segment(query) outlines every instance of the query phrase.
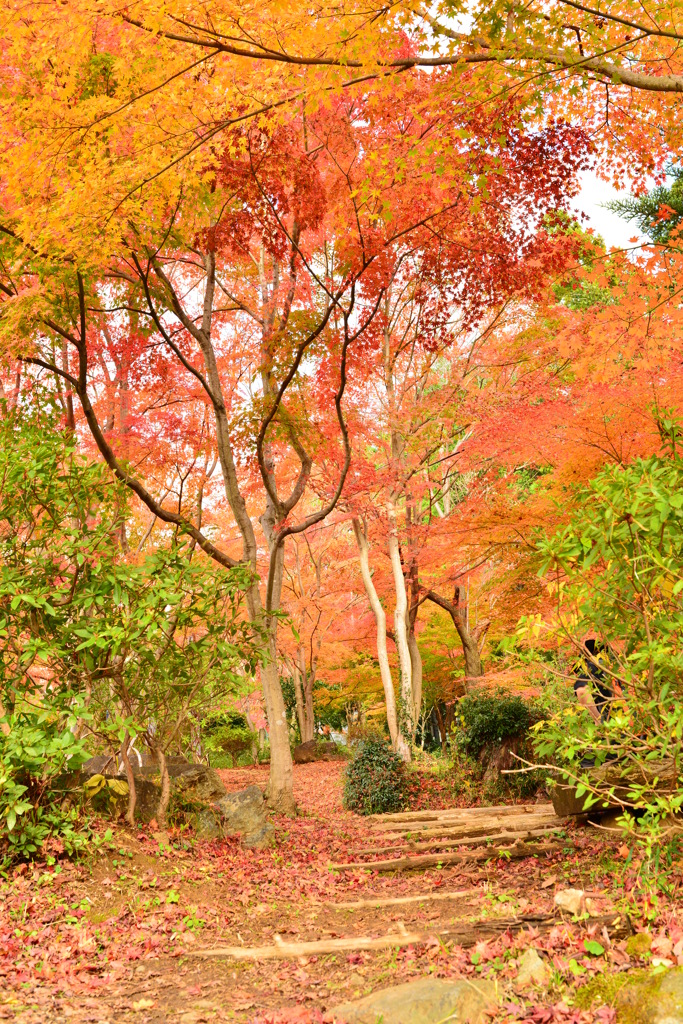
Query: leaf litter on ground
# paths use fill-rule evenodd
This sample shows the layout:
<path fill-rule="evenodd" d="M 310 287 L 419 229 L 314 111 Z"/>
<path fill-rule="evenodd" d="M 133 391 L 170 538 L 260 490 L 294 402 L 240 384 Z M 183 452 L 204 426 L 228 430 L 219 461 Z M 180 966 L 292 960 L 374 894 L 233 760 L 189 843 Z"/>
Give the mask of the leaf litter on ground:
<path fill-rule="evenodd" d="M 674 896 L 643 897 L 635 904 L 635 863 L 623 868 L 622 888 L 617 892 L 612 868 L 614 852 L 608 840 L 593 832 L 573 832 L 567 850 L 535 860 L 489 863 L 416 873 L 332 872 L 327 866 L 370 837 L 366 822 L 341 807 L 341 765 L 331 762 L 295 767 L 296 793 L 302 813 L 297 819 L 275 818 L 277 845 L 266 851 L 243 850 L 235 839 L 192 842 L 184 831 L 171 830 L 171 845 L 160 844 L 147 829 L 116 830 L 112 843 L 82 863 L 21 865 L 0 884 L 0 1016 L 25 1024 L 94 1020 L 187 1021 L 191 1011 L 211 1021 L 234 1020 L 252 1024 L 318 1024 L 336 1004 L 378 988 L 431 974 L 445 978 L 493 977 L 512 990 L 520 957 L 530 945 L 549 963 L 563 991 L 529 992 L 500 1007 L 494 1020 L 557 1024 L 611 1024 L 609 1007 L 578 1011 L 565 1002 L 577 988 L 602 972 L 619 972 L 650 961 L 652 955 L 674 963 L 683 963 L 683 928 Z M 592 921 L 562 921 L 546 931 L 531 924 L 519 933 L 507 931 L 467 949 L 449 942 L 446 932 L 457 922 L 498 919 L 521 910 L 538 915 L 552 914 L 555 889 L 579 887 L 610 908 L 626 897 L 652 935 L 652 954 L 640 959 L 628 955 L 625 941 L 614 942 Z M 428 934 L 425 942 L 396 949 L 255 963 L 205 962 L 192 955 L 194 950 L 224 944 L 256 945 L 272 941 L 276 932 L 288 941 L 386 934 L 402 926 Z M 433 893 L 449 889 L 471 893 L 469 898 L 336 910 L 336 903 Z M 264 768 L 222 773 L 230 789 L 265 780 Z"/>

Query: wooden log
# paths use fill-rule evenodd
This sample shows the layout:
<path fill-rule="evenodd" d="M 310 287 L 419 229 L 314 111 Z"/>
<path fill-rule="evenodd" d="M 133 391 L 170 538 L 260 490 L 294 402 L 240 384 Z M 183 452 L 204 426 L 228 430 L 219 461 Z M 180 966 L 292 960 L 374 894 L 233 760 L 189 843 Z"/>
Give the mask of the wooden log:
<path fill-rule="evenodd" d="M 375 870 L 379 871 L 400 870 L 408 870 L 436 865 L 456 864 L 466 861 L 481 861 L 500 856 L 516 859 L 560 850 L 561 846 L 557 844 L 548 844 L 542 847 L 533 846 L 522 843 L 516 843 L 509 847 L 495 846 L 458 853 L 432 854 L 398 858 L 379 861 L 344 863 L 332 863 L 328 866 L 334 870 Z"/>
<path fill-rule="evenodd" d="M 501 805 L 481 807 L 463 808 L 451 808 L 440 810 L 430 810 L 397 812 L 368 816 L 367 821 L 372 824 L 376 822 L 393 821 L 425 820 L 453 815 L 472 817 L 483 815 L 497 817 L 508 814 L 545 813 L 553 813 L 553 804 L 549 802 L 542 804 Z"/>
<path fill-rule="evenodd" d="M 524 831 L 509 831 L 502 829 L 495 833 L 474 837 L 466 837 L 453 840 L 449 839 L 436 839 L 432 841 L 420 842 L 412 842 L 408 840 L 402 840 L 389 846 L 352 851 L 352 855 L 364 854 L 369 855 L 376 855 L 390 852 L 400 847 L 415 852 L 438 848 L 443 849 L 471 845 L 483 844 L 490 839 L 500 843 L 509 841 L 534 839 L 547 835 L 551 835 L 563 830 L 564 826 L 559 827 L 532 829 Z"/>
<path fill-rule="evenodd" d="M 466 827 L 480 827 L 485 821 L 497 821 L 514 819 L 525 820 L 540 818 L 559 817 L 551 806 L 549 809 L 537 809 L 532 812 L 520 812 L 515 809 L 515 813 L 502 814 L 496 813 L 478 815 L 446 814 L 423 819 L 403 821 L 381 821 L 371 822 L 370 826 L 373 831 L 380 830 L 387 830 L 402 831 L 423 828 L 432 828 L 444 823 Z"/>
<path fill-rule="evenodd" d="M 398 839 L 421 839 L 441 836 L 452 838 L 461 838 L 494 835 L 496 830 L 503 829 L 510 831 L 521 831 L 540 828 L 565 827 L 567 821 L 554 815 L 545 816 L 518 818 L 506 818 L 501 821 L 495 819 L 483 821 L 477 826 L 446 823 L 429 827 L 412 828 L 408 830 L 396 831 L 374 830 L 373 834 L 381 837 L 384 842 L 392 842 Z"/>
<path fill-rule="evenodd" d="M 201 958 L 226 957 L 234 959 L 255 961 L 279 958 L 283 959 L 325 955 L 341 952 L 377 950 L 423 943 L 434 938 L 445 939 L 464 948 L 469 948 L 478 942 L 493 939 L 508 931 L 515 932 L 531 927 L 539 931 L 547 931 L 559 924 L 564 924 L 567 929 L 578 926 L 560 921 L 553 915 L 528 915 L 523 917 L 507 918 L 475 923 L 462 927 L 456 927 L 434 932 L 408 932 L 404 928 L 397 934 L 374 937 L 354 937 L 285 943 L 279 936 L 275 935 L 273 944 L 254 947 L 230 946 L 183 951 L 183 957 L 197 956 Z M 611 928 L 613 937 L 620 938 L 631 933 L 628 921 L 616 913 L 605 917 L 591 919 L 590 925 Z"/>
<path fill-rule="evenodd" d="M 440 900 L 449 900 L 472 895 L 481 895 L 481 890 L 472 889 L 468 890 L 430 893 L 399 897 L 379 897 L 375 899 L 368 899 L 332 904 L 323 904 L 329 909 L 335 909 L 354 910 L 358 909 L 405 905 Z"/>

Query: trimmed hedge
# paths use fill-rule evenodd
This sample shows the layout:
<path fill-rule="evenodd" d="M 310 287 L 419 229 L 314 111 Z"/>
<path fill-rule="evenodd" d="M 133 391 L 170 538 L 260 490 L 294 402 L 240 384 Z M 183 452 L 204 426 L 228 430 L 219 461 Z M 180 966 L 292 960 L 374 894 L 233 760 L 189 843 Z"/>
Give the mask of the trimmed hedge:
<path fill-rule="evenodd" d="M 398 754 L 394 752 L 387 743 L 380 741 L 367 741 L 362 747 L 347 767 L 345 775 L 344 804 L 346 808 L 364 815 L 400 811 L 406 804 L 409 793 L 409 783 L 404 763 Z"/>

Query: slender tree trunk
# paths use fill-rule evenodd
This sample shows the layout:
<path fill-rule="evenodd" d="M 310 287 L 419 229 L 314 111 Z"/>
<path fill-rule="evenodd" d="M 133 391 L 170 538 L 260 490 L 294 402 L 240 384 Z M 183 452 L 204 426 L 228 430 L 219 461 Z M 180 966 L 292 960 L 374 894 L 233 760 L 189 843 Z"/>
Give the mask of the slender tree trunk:
<path fill-rule="evenodd" d="M 295 685 L 297 696 L 297 713 L 302 741 L 303 744 L 314 739 L 313 684 L 314 680 L 313 670 L 308 671 L 303 645 L 297 649 Z"/>
<path fill-rule="evenodd" d="M 429 590 L 426 595 L 428 599 L 441 607 L 449 613 L 461 641 L 465 664 L 465 686 L 466 690 L 470 680 L 481 677 L 483 673 L 480 650 L 477 638 L 468 628 L 467 624 L 466 611 L 460 601 L 460 589 L 457 585 L 454 590 L 454 597 L 452 602 Z"/>
<path fill-rule="evenodd" d="M 242 538 L 244 560 L 256 573 L 258 552 L 254 528 L 239 483 L 230 437 L 230 425 L 216 355 L 210 337 L 212 307 L 215 284 L 215 257 L 212 253 L 206 255 L 207 281 L 205 292 L 203 325 L 200 331 L 190 320 L 183 320 L 184 324 L 195 336 L 202 350 L 207 375 L 213 397 L 217 447 L 226 495 Z M 260 670 L 261 680 L 268 722 L 271 756 L 269 781 L 266 793 L 269 803 L 274 809 L 284 813 L 296 813 L 296 806 L 293 795 L 293 773 L 285 706 L 277 669 L 276 642 L 277 618 L 265 624 L 269 634 L 263 653 L 266 659 Z M 264 625 L 264 610 L 258 584 L 254 583 L 247 592 L 246 599 L 250 622 Z M 268 501 L 266 512 L 261 519 L 270 552 L 274 543 L 273 528 L 277 518 Z M 274 571 L 281 577 L 273 586 L 273 611 L 279 610 L 283 552 L 281 547 Z"/>
<path fill-rule="evenodd" d="M 278 621 L 276 617 L 271 617 L 268 623 L 269 640 L 268 661 L 261 669 L 261 677 L 269 729 L 271 760 L 266 796 L 270 807 L 279 814 L 296 815 L 296 804 L 293 794 L 293 766 L 286 709 L 279 676 L 277 657 L 277 635 Z M 276 612 L 280 609 L 284 560 L 284 545 L 280 545 L 270 563 L 268 584 L 272 594 L 271 611 Z M 260 520 L 271 553 L 276 542 L 275 526 L 277 515 L 269 500 L 266 511 Z M 272 588 L 270 577 L 272 573 Z"/>
<path fill-rule="evenodd" d="M 422 693 L 423 673 L 422 660 L 414 630 L 411 629 L 408 634 L 408 640 L 412 672 L 412 687 L 413 695 L 414 717 L 414 721 L 416 725 L 420 718 L 422 703 Z"/>
<path fill-rule="evenodd" d="M 152 749 L 160 770 L 160 776 L 161 792 L 156 814 L 156 818 L 160 829 L 165 830 L 167 826 L 167 813 L 170 800 L 170 779 L 167 766 L 165 754 L 161 747 L 154 745 Z"/>
<path fill-rule="evenodd" d="M 314 675 L 312 671 L 306 671 L 303 679 L 304 687 L 304 706 L 306 725 L 306 741 L 313 740 L 315 735 L 315 722 L 313 700 L 313 686 L 315 679 Z"/>
<path fill-rule="evenodd" d="M 69 382 L 67 380 L 65 388 L 66 418 L 67 426 L 71 432 L 75 431 L 75 421 L 73 395 Z M 68 374 L 69 370 L 68 345 L 65 339 L 62 344 L 62 360 L 63 368 Z"/>
<path fill-rule="evenodd" d="M 302 743 L 306 741 L 304 739 L 305 727 L 305 719 L 303 693 L 301 675 L 299 665 L 296 659 L 291 662 L 291 668 L 295 694 L 297 720 L 299 725 L 300 734 Z"/>
<path fill-rule="evenodd" d="M 377 629 L 377 652 L 381 678 L 384 690 L 388 724 L 392 745 L 406 761 L 410 759 L 410 747 L 402 733 L 398 721 L 395 696 L 387 648 L 386 616 L 373 583 L 369 565 L 369 550 L 366 536 L 359 520 L 353 519 L 353 526 L 358 546 L 362 578 L 368 599 L 375 618 Z"/>
<path fill-rule="evenodd" d="M 299 734 L 301 737 L 301 742 L 303 742 L 304 725 L 303 708 L 303 691 L 301 688 L 301 674 L 295 659 L 291 664 L 292 670 L 292 680 L 294 684 L 294 698 L 296 702 L 297 718 L 299 725 Z"/>
<path fill-rule="evenodd" d="M 136 792 L 136 787 L 134 775 L 128 754 L 130 742 L 130 737 L 127 730 L 121 745 L 121 756 L 129 788 L 127 809 L 125 816 L 125 821 L 130 827 L 134 827 L 135 822 Z"/>
<path fill-rule="evenodd" d="M 394 582 L 396 598 L 394 617 L 394 634 L 399 660 L 401 701 L 400 706 L 400 725 L 403 736 L 413 738 L 415 727 L 415 710 L 412 683 L 412 669 L 411 656 L 408 638 L 408 600 L 399 547 L 396 518 L 393 505 L 389 504 L 388 513 L 390 530 L 388 544 Z"/>
<path fill-rule="evenodd" d="M 293 796 L 293 771 L 286 709 L 279 680 L 274 639 L 272 641 L 269 662 L 261 667 L 261 677 L 268 719 L 271 766 L 266 793 L 269 804 L 277 813 L 296 814 L 296 806 Z"/>
<path fill-rule="evenodd" d="M 436 714 L 440 737 L 441 742 L 442 752 L 445 755 L 447 751 L 447 734 L 445 722 L 440 708 L 437 701 L 434 708 Z"/>

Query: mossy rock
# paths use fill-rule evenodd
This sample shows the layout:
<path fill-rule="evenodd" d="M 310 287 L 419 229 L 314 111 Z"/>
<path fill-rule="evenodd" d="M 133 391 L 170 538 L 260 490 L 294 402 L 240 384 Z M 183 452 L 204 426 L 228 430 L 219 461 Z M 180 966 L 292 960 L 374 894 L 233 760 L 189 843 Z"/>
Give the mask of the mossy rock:
<path fill-rule="evenodd" d="M 602 1005 L 612 1006 L 617 1010 L 617 1024 L 683 1024 L 683 969 L 675 968 L 658 974 L 649 969 L 639 969 L 615 975 L 603 975 L 594 979 L 579 990 L 574 1001 L 578 1009 L 596 1008 Z"/>
<path fill-rule="evenodd" d="M 631 957 L 642 957 L 646 955 L 650 952 L 652 944 L 652 935 L 648 932 L 639 932 L 628 937 L 626 941 L 626 952 Z"/>
<path fill-rule="evenodd" d="M 611 974 L 607 973 L 597 975 L 579 989 L 574 997 L 574 1005 L 579 1009 L 589 1009 L 604 1006 L 614 1006 L 618 995 L 622 988 L 630 981 L 651 981 L 651 972 L 646 969 L 635 969 L 626 973 Z"/>

